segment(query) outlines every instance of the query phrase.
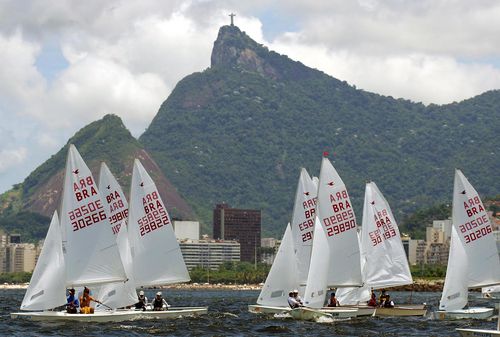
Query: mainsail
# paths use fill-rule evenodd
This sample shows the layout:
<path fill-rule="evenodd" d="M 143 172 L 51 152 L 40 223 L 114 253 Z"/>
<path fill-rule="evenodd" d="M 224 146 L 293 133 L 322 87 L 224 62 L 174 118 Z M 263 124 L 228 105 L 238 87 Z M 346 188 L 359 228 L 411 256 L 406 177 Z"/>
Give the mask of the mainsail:
<path fill-rule="evenodd" d="M 257 301 L 257 304 L 269 306 L 288 306 L 287 300 L 289 291 L 298 287 L 297 270 L 297 264 L 295 259 L 294 246 L 290 225 L 289 223 L 287 226 L 277 253 L 263 287 Z"/>
<path fill-rule="evenodd" d="M 307 281 L 311 252 L 317 196 L 317 185 L 316 187 L 306 170 L 302 167 L 296 193 L 291 226 L 298 267 L 298 278 L 299 284 L 304 285 Z"/>
<path fill-rule="evenodd" d="M 327 158 L 323 158 L 319 180 L 317 214 L 321 223 L 324 227 L 330 249 L 330 260 L 331 266 L 329 269 L 328 286 L 360 286 L 362 283 L 359 248 L 357 234 L 357 226 L 354 211 L 346 188 L 342 180 L 330 162 Z"/>
<path fill-rule="evenodd" d="M 155 184 L 137 158 L 134 163 L 131 185 L 129 221 L 128 223 L 129 239 L 133 264 L 133 274 L 137 286 L 150 286 L 190 281 L 189 275 L 173 230 L 169 216 Z"/>
<path fill-rule="evenodd" d="M 65 266 L 62 248 L 62 244 L 61 231 L 57 212 L 54 212 L 44 243 L 42 250 L 32 275 L 30 283 L 22 302 L 21 306 L 21 310 L 41 310 L 54 308 L 66 303 L 65 290 Z"/>
<path fill-rule="evenodd" d="M 370 287 L 377 289 L 412 284 L 413 282 L 408 263 L 397 224 L 388 203 L 374 182 L 366 183 L 362 228 L 361 250 L 364 260 L 363 275 L 365 284 Z"/>
<path fill-rule="evenodd" d="M 62 231 L 63 251 L 66 264 L 66 284 L 73 287 L 93 285 L 113 282 L 124 281 L 126 277 L 112 230 L 104 208 L 99 190 L 89 169 L 81 157 L 74 145 L 70 144 L 67 161 L 60 217 Z"/>
<path fill-rule="evenodd" d="M 360 242 L 362 273 L 364 286 L 360 288 L 355 288 L 343 289 L 337 292 L 337 297 L 341 304 L 357 304 L 361 302 L 367 302 L 370 298 L 370 289 L 378 289 L 410 284 L 413 282 L 408 263 L 397 224 L 388 203 L 374 182 L 366 183 Z"/>
<path fill-rule="evenodd" d="M 477 192 L 468 181 L 461 171 L 457 169 L 455 173 L 453 196 L 452 223 L 453 221 L 450 252 L 444 288 L 440 304 L 440 310 L 453 310 L 462 309 L 467 303 L 468 288 L 477 287 L 484 287 L 500 283 L 500 262 L 491 224 L 483 204 Z"/>

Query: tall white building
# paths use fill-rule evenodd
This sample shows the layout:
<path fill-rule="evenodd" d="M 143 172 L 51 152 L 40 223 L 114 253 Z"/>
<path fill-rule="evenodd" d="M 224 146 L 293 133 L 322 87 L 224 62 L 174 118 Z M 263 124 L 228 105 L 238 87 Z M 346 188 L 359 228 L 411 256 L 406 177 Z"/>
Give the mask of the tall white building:
<path fill-rule="evenodd" d="M 225 262 L 240 262 L 240 245 L 237 241 L 221 240 L 180 240 L 179 244 L 186 265 L 189 271 L 190 270 L 196 267 L 201 267 L 207 269 L 216 270 Z"/>

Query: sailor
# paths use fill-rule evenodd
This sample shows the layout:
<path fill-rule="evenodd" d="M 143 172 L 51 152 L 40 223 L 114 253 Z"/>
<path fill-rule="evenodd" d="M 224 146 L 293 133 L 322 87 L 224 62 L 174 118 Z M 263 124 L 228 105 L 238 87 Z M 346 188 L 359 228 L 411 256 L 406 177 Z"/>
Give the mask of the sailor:
<path fill-rule="evenodd" d="M 145 292 L 141 290 L 139 293 L 138 300 L 138 301 L 135 305 L 135 309 L 142 309 L 144 312 L 146 309 L 146 305 L 147 307 L 148 300 L 144 293 Z"/>
<path fill-rule="evenodd" d="M 335 292 L 332 292 L 328 301 L 327 306 L 330 307 L 336 307 L 340 306 L 339 302 L 336 298 L 335 296 Z"/>
<path fill-rule="evenodd" d="M 394 302 L 390 299 L 390 295 L 387 294 L 386 297 L 386 299 L 383 304 L 383 307 L 388 308 L 393 308 L 394 306 Z"/>
<path fill-rule="evenodd" d="M 371 292 L 371 297 L 367 304 L 369 306 L 376 307 L 377 305 L 376 296 L 373 290 Z"/>
<path fill-rule="evenodd" d="M 383 307 L 385 303 L 386 299 L 387 301 L 388 296 L 385 289 L 383 289 L 382 288 L 381 293 L 379 297 L 379 303 L 380 307 Z"/>
<path fill-rule="evenodd" d="M 303 302 L 301 298 L 298 293 L 298 290 L 296 289 L 293 290 L 293 295 L 296 301 L 302 306 L 303 306 Z"/>
<path fill-rule="evenodd" d="M 103 303 L 93 298 L 90 294 L 90 289 L 84 286 L 84 290 L 82 296 L 80 296 L 80 313 L 85 314 L 92 314 L 94 313 L 94 309 L 90 304 L 91 301 L 102 304 Z"/>
<path fill-rule="evenodd" d="M 76 289 L 72 288 L 70 289 L 69 290 L 69 294 L 67 298 L 67 302 L 66 309 L 67 313 L 77 314 L 77 309 L 79 306 L 79 301 L 77 297 L 75 297 L 75 290 Z"/>
<path fill-rule="evenodd" d="M 293 309 L 297 308 L 302 306 L 297 300 L 295 296 L 293 291 L 290 291 L 289 293 L 288 302 L 289 306 Z"/>
<path fill-rule="evenodd" d="M 157 292 L 155 297 L 153 301 L 152 300 L 153 310 L 156 311 L 160 311 L 167 310 L 169 306 L 165 299 L 162 298 L 162 292 Z"/>

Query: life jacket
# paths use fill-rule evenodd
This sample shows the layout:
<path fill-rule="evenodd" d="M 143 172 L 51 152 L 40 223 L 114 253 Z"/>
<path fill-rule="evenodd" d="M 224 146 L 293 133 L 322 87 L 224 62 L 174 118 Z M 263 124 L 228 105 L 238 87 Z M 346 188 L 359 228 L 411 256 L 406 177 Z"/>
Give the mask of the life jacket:
<path fill-rule="evenodd" d="M 153 302 L 153 307 L 156 308 L 162 308 L 163 304 L 163 299 L 161 298 L 158 299 L 156 296 Z"/>

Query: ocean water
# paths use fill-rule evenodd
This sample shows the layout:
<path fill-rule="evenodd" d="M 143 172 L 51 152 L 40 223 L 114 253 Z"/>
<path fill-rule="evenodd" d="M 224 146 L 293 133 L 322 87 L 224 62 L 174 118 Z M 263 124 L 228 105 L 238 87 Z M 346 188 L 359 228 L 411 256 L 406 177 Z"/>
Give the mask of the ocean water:
<path fill-rule="evenodd" d="M 496 320 L 486 321 L 436 321 L 426 317 L 416 317 L 360 318 L 340 322 L 320 323 L 296 321 L 289 318 L 266 317 L 249 313 L 246 308 L 250 304 L 255 304 L 259 291 L 203 290 L 163 290 L 168 302 L 174 306 L 209 306 L 209 314 L 195 318 L 182 318 L 171 320 L 142 320 L 118 323 L 36 322 L 10 318 L 10 313 L 17 311 L 24 295 L 25 290 L 0 290 L 0 336 L 34 336 L 38 337 L 51 336 L 222 336 L 458 336 L 454 329 L 458 327 L 471 327 L 492 329 L 496 328 Z M 415 303 L 427 303 L 430 311 L 436 310 L 441 293 L 390 292 L 391 298 L 397 303 L 409 303 L 410 299 Z M 487 302 L 478 298 L 479 294 L 475 293 L 471 297 L 471 305 L 494 306 L 494 302 Z M 155 290 L 146 291 L 146 295 L 151 299 Z"/>

